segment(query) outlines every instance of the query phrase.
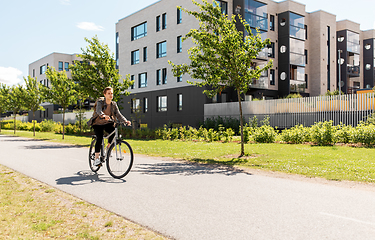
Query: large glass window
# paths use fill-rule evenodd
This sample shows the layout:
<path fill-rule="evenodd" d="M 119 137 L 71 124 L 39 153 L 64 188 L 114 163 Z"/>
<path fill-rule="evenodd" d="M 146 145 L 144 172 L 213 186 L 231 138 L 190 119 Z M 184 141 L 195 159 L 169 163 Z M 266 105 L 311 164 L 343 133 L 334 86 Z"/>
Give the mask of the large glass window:
<path fill-rule="evenodd" d="M 292 13 L 290 13 L 290 36 L 300 39 L 305 40 L 306 33 L 305 28 L 304 20 L 304 16 L 299 15 Z"/>
<path fill-rule="evenodd" d="M 272 69 L 270 71 L 270 85 L 275 85 L 275 71 L 276 70 Z"/>
<path fill-rule="evenodd" d="M 157 44 L 157 58 L 166 57 L 167 55 L 167 45 L 165 40 L 164 42 L 158 43 Z"/>
<path fill-rule="evenodd" d="M 142 73 L 138 75 L 139 84 L 139 88 L 142 88 L 147 87 L 147 73 Z"/>
<path fill-rule="evenodd" d="M 347 31 L 347 51 L 354 53 L 360 54 L 360 49 L 359 34 L 351 31 Z"/>
<path fill-rule="evenodd" d="M 132 41 L 147 36 L 147 22 L 145 22 L 141 24 L 131 28 L 131 39 Z"/>
<path fill-rule="evenodd" d="M 305 66 L 305 42 L 303 41 L 291 38 L 290 39 L 290 64 L 295 65 Z"/>
<path fill-rule="evenodd" d="M 63 62 L 59 61 L 58 64 L 58 70 L 61 71 L 63 70 Z"/>
<path fill-rule="evenodd" d="M 245 0 L 245 19 L 249 25 L 253 28 L 259 28 L 262 30 L 267 31 L 268 29 L 268 23 L 267 6 L 266 4 L 252 0 Z"/>
<path fill-rule="evenodd" d="M 134 75 L 131 75 L 130 80 L 133 81 L 133 84 L 129 87 L 132 89 L 134 89 L 135 83 L 134 83 L 135 78 Z"/>
<path fill-rule="evenodd" d="M 293 80 L 305 81 L 305 69 L 304 67 L 292 66 L 290 68 L 290 75 L 291 73 L 290 79 Z"/>
<path fill-rule="evenodd" d="M 67 62 L 65 62 L 65 71 L 69 71 L 69 63 Z"/>
<path fill-rule="evenodd" d="M 167 111 L 167 96 L 160 96 L 156 97 L 159 99 L 157 99 L 158 105 L 158 112 L 163 112 Z"/>
<path fill-rule="evenodd" d="M 139 50 L 134 50 L 136 51 L 132 51 L 131 54 L 131 65 L 139 64 Z"/>
<path fill-rule="evenodd" d="M 159 85 L 163 84 L 167 84 L 167 69 L 165 68 L 161 69 L 158 69 L 156 72 L 156 84 Z"/>

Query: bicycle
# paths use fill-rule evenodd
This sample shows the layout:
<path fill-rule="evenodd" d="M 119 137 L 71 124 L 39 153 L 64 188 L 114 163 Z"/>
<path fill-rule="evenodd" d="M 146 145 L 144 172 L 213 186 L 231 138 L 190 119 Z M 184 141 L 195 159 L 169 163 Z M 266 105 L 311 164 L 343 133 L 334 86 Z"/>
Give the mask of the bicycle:
<path fill-rule="evenodd" d="M 101 162 L 102 163 L 106 162 L 107 169 L 110 175 L 115 178 L 120 179 L 126 176 L 130 171 L 132 167 L 134 158 L 133 151 L 129 143 L 121 139 L 121 135 L 118 134 L 118 128 L 119 122 L 115 122 L 115 130 L 111 133 L 104 137 L 101 145 L 101 149 L 99 157 Z M 97 166 L 94 165 L 95 157 L 95 144 L 97 139 L 95 134 L 93 135 L 91 145 L 89 151 L 89 164 L 90 168 L 93 172 L 97 172 L 103 164 L 100 164 Z M 107 139 L 114 134 L 115 135 L 109 147 L 107 153 L 104 149 L 104 139 Z"/>

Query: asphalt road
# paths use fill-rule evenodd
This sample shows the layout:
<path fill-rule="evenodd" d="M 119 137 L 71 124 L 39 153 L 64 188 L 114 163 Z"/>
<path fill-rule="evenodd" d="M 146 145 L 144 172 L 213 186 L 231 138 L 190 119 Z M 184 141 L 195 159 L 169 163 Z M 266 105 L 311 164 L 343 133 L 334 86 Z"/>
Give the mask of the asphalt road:
<path fill-rule="evenodd" d="M 181 161 L 173 161 L 136 155 L 135 164 L 131 172 L 122 180 L 112 179 L 104 167 L 95 175 L 89 170 L 87 157 L 88 149 L 73 146 L 8 136 L 0 135 L 0 163 L 17 171 L 99 206 L 175 239 L 242 239 L 304 239 L 361 239 L 375 239 L 375 191 L 312 182 L 250 174 L 239 170 L 194 164 Z"/>

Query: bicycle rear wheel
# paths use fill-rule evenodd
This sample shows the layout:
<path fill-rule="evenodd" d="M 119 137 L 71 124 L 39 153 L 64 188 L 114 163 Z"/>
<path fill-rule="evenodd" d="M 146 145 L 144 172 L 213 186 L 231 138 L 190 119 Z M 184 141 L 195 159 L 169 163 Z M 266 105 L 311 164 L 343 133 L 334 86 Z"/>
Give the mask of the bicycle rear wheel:
<path fill-rule="evenodd" d="M 95 148 L 96 138 L 94 138 L 91 143 L 91 145 L 89 151 L 89 164 L 90 168 L 93 172 L 97 172 L 100 168 L 101 165 L 97 166 L 94 165 L 95 157 Z"/>
<path fill-rule="evenodd" d="M 119 179 L 122 178 L 128 174 L 133 164 L 133 158 L 134 158 L 132 149 L 130 145 L 126 142 L 122 140 L 118 140 L 117 142 L 116 140 L 116 147 L 114 143 L 110 144 L 109 150 L 107 154 L 107 169 L 110 175 L 115 178 Z"/>

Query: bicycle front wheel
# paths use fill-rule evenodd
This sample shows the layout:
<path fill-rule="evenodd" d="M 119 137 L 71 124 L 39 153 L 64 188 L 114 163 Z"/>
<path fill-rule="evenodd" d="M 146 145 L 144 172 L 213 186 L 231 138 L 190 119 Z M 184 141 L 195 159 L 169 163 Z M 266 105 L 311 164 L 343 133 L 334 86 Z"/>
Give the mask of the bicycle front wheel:
<path fill-rule="evenodd" d="M 117 142 L 116 140 L 116 146 L 113 142 L 110 146 L 107 155 L 107 169 L 110 175 L 115 178 L 119 179 L 122 178 L 128 174 L 133 164 L 133 158 L 134 158 L 132 149 L 130 145 L 126 142 L 122 140 L 118 140 Z"/>

